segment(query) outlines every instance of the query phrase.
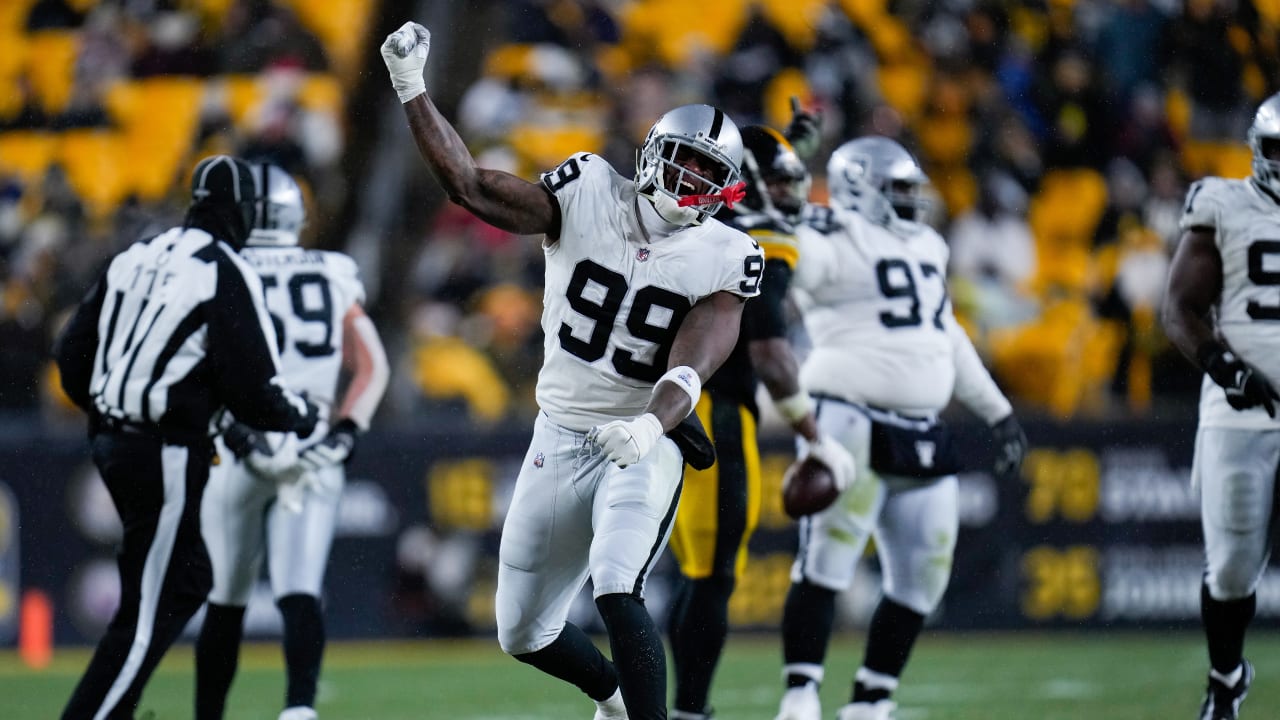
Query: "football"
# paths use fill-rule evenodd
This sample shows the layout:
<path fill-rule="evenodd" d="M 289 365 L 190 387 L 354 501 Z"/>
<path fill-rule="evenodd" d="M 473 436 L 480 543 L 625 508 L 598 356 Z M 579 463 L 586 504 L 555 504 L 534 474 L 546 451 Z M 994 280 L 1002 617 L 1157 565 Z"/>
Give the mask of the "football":
<path fill-rule="evenodd" d="M 823 462 L 813 457 L 808 457 L 791 464 L 784 476 L 782 492 L 783 508 L 787 515 L 794 519 L 822 511 L 833 503 L 839 496 L 840 490 L 832 470 Z"/>

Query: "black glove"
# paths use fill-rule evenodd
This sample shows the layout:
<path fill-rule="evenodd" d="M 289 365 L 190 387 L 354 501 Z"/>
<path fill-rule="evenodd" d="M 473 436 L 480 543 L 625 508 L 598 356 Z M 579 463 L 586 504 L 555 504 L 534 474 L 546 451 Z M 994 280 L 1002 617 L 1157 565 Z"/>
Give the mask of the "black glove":
<path fill-rule="evenodd" d="M 1017 477 L 1028 446 L 1028 442 L 1025 434 L 1014 414 L 1011 413 L 990 427 L 995 445 L 995 457 L 993 470 L 998 479 L 1008 479 Z"/>
<path fill-rule="evenodd" d="M 1276 391 L 1262 375 L 1242 361 L 1231 351 L 1216 341 L 1210 341 L 1203 344 L 1197 352 L 1197 356 L 1203 369 L 1215 383 L 1224 388 L 1228 403 L 1236 410 L 1244 410 L 1261 405 L 1272 419 L 1276 416 L 1275 401 L 1280 398 Z"/>
<path fill-rule="evenodd" d="M 812 114 L 805 111 L 801 108 L 798 98 L 792 96 L 791 101 L 791 106 L 793 117 L 785 131 L 785 137 L 802 160 L 807 160 L 815 155 L 821 144 L 821 132 L 822 118 L 820 113 Z"/>
<path fill-rule="evenodd" d="M 309 470 L 313 471 L 322 468 L 346 463 L 353 454 L 359 432 L 358 426 L 348 417 L 333 425 L 324 439 L 308 448 L 299 455 L 299 461 Z"/>
<path fill-rule="evenodd" d="M 296 394 L 295 399 L 291 401 L 297 413 L 292 431 L 300 440 L 308 438 L 315 430 L 320 418 L 319 407 L 308 396 L 306 392 Z M 298 400 L 300 400 L 303 407 L 298 407 Z"/>
<path fill-rule="evenodd" d="M 243 423 L 234 422 L 223 431 L 223 441 L 226 447 L 234 454 L 236 458 L 243 459 L 252 452 L 256 451 L 269 456 L 272 451 L 263 434 Z"/>

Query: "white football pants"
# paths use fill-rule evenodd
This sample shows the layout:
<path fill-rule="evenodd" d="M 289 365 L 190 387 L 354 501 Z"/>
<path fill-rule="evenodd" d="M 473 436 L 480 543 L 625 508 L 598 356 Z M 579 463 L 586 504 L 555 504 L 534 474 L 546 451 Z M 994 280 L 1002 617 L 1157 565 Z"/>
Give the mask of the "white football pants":
<path fill-rule="evenodd" d="M 617 593 L 643 595 L 644 583 L 668 541 L 676 509 L 683 468 L 682 454 L 668 437 L 662 437 L 648 455 L 638 463 L 622 469 L 607 460 L 595 445 L 586 442 L 586 434 L 558 426 L 539 412 L 531 442 L 520 471 L 502 531 L 496 600 L 496 614 L 499 643 L 505 652 L 515 655 L 537 651 L 553 642 L 561 633 L 572 605 L 589 576 L 592 581 L 594 597 Z"/>
<path fill-rule="evenodd" d="M 874 536 L 883 572 L 883 592 L 888 598 L 926 616 L 938 605 L 949 582 L 959 523 L 958 508 L 958 484 L 955 474 L 927 481 L 878 473 L 870 468 L 870 418 L 852 405 L 825 399 L 819 404 L 818 429 L 843 444 L 855 458 L 856 478 L 835 502 L 823 512 L 802 518 L 799 523 L 800 544 L 791 574 L 793 582 L 805 581 L 840 593 L 852 585 L 858 562 L 870 537 Z"/>
<path fill-rule="evenodd" d="M 1192 472 L 1193 483 L 1199 486 L 1206 561 L 1206 584 L 1213 598 L 1222 601 L 1243 599 L 1255 591 L 1268 562 L 1274 491 L 1277 471 L 1280 466 L 1280 431 L 1208 427 L 1197 430 Z"/>
<path fill-rule="evenodd" d="M 277 499 L 277 484 L 253 473 L 222 445 L 219 437 L 217 448 L 221 463 L 212 467 L 201 510 L 202 533 L 212 562 L 214 584 L 208 600 L 219 605 L 246 606 L 260 571 L 265 549 L 273 595 L 276 599 L 293 594 L 305 594 L 319 597 L 337 520 L 338 508 L 345 482 L 345 469 L 341 466 L 324 467 L 305 483 L 300 511 L 284 507 Z"/>

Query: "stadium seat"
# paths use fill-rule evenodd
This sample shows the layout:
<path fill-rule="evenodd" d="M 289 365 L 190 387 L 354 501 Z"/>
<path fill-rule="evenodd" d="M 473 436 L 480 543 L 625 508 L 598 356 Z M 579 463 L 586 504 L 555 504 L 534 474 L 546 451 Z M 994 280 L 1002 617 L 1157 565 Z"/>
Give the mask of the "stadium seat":
<path fill-rule="evenodd" d="M 49 165 L 56 159 L 59 139 L 56 134 L 40 131 L 8 131 L 0 134 L 0 170 L 16 174 L 25 184 L 32 185 L 37 184 L 44 175 Z"/>
<path fill-rule="evenodd" d="M 1040 189 L 1031 200 L 1028 219 L 1038 243 L 1092 246 L 1093 235 L 1107 202 L 1106 181 L 1099 172 L 1087 168 L 1055 169 L 1046 173 L 1041 182 Z"/>
<path fill-rule="evenodd" d="M 324 46 L 332 67 L 339 76 L 349 81 L 353 80 L 360 67 L 369 31 L 372 4 L 364 0 L 277 0 L 283 5 L 290 7 L 303 25 L 313 32 Z"/>
<path fill-rule="evenodd" d="M 510 390 L 488 357 L 475 348 L 455 337 L 441 336 L 421 342 L 413 351 L 412 375 L 417 386 L 426 398 L 441 401 L 455 399 L 465 400 L 473 418 L 484 421 L 497 421 L 506 413 L 510 398 Z"/>
<path fill-rule="evenodd" d="M 0 37 L 6 37 L 12 34 L 18 34 L 22 33 L 31 8 L 39 0 L 4 0 L 0 5 Z"/>
<path fill-rule="evenodd" d="M 811 96 L 810 86 L 804 73 L 797 68 L 782 68 L 767 84 L 763 93 L 766 124 L 776 128 L 785 128 L 792 119 L 791 97 L 799 98 L 803 106 L 807 105 Z"/>
<path fill-rule="evenodd" d="M 933 163 L 949 165 L 961 164 L 967 159 L 973 143 L 973 130 L 967 118 L 962 115 L 927 115 L 916 123 L 916 132 L 924 158 Z"/>
<path fill-rule="evenodd" d="M 97 130 L 73 130 L 62 134 L 58 158 L 66 169 L 68 182 L 84 203 L 91 217 L 102 217 L 112 212 L 131 191 L 130 167 L 140 164 L 130 154 L 124 137 L 120 132 Z"/>
<path fill-rule="evenodd" d="M 826 0 L 760 0 L 760 5 L 765 17 L 772 26 L 778 29 L 792 46 L 802 51 L 811 50 L 816 41 L 816 30 L 828 4 Z"/>
<path fill-rule="evenodd" d="M 623 46 L 640 62 L 652 58 L 671 68 L 685 67 L 702 53 L 724 54 L 731 50 L 747 17 L 748 5 L 737 0 L 706 0 L 698 5 L 698 23 L 689 22 L 690 5 L 683 0 L 649 0 L 625 5 L 619 14 Z"/>
<path fill-rule="evenodd" d="M 548 125 L 540 123 L 526 122 L 513 127 L 509 135 L 509 142 L 529 171 L 536 172 L 553 168 L 570 155 L 578 151 L 601 152 L 606 138 L 601 128 L 581 124 L 569 123 L 561 125 Z"/>
<path fill-rule="evenodd" d="M 887 0 L 840 0 L 840 6 L 848 17 L 866 33 L 875 21 L 886 14 Z"/>
<path fill-rule="evenodd" d="M 71 97 L 75 76 L 75 63 L 79 47 L 79 33 L 57 30 L 47 30 L 29 34 L 28 39 L 27 66 L 26 71 L 36 98 L 47 114 L 56 116 L 65 109 Z"/>
<path fill-rule="evenodd" d="M 0 52 L 0 119 L 7 119 L 15 117 L 22 111 L 26 95 L 22 86 L 27 48 L 26 36 L 16 32 L 10 33 L 0 27 L 0 47 L 4 47 L 4 52 Z"/>
<path fill-rule="evenodd" d="M 877 71 L 877 76 L 880 92 L 886 102 L 909 120 L 918 117 L 923 108 L 927 92 L 930 68 L 916 63 L 903 62 L 894 64 L 881 64 Z"/>

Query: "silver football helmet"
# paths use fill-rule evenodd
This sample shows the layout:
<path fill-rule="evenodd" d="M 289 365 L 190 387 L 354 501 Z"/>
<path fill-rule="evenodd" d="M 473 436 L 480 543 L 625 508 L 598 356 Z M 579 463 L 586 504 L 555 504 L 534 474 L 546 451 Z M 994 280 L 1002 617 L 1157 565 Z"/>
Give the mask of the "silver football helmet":
<path fill-rule="evenodd" d="M 253 246 L 293 246 L 298 244 L 300 233 L 305 223 L 306 215 L 301 189 L 288 172 L 278 166 L 265 163 L 253 164 L 255 180 L 259 189 L 258 204 L 255 216 L 254 227 L 246 243 Z"/>
<path fill-rule="evenodd" d="M 1248 141 L 1253 157 L 1252 163 L 1253 175 L 1259 184 L 1275 193 L 1280 195 L 1280 92 L 1263 101 L 1256 113 L 1252 124 L 1248 132 Z"/>
<path fill-rule="evenodd" d="M 892 139 L 881 136 L 865 136 L 845 143 L 835 150 L 827 163 L 827 175 L 831 203 L 837 207 L 858 212 L 873 222 L 886 226 L 896 218 L 913 222 L 922 220 L 929 201 L 920 192 L 929 180 L 914 157 L 901 145 Z"/>
<path fill-rule="evenodd" d="M 668 222 L 681 225 L 696 224 L 719 211 L 724 202 L 713 197 L 739 182 L 743 150 L 742 138 L 736 125 L 723 111 L 707 105 L 693 104 L 674 108 L 662 116 L 652 127 L 637 154 L 635 181 L 638 193 L 652 201 L 656 210 Z M 681 206 L 681 199 L 699 195 L 700 202 Z"/>

